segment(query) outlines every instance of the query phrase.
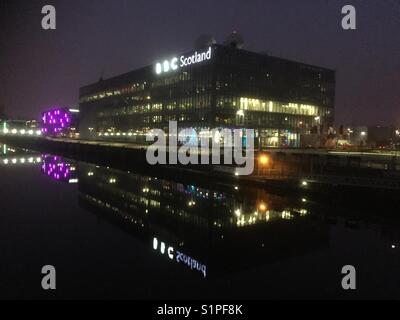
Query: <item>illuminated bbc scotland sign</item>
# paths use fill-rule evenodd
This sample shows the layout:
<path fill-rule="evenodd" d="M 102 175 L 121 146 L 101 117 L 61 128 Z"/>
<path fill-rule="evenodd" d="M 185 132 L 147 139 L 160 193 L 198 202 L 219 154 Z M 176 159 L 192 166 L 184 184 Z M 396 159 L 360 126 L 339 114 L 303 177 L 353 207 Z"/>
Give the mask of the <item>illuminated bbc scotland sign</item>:
<path fill-rule="evenodd" d="M 165 73 L 171 72 L 181 68 L 211 60 L 212 56 L 212 49 L 210 46 L 207 51 L 201 52 L 200 53 L 196 51 L 193 55 L 189 56 L 184 55 L 179 58 L 175 57 L 170 60 L 166 60 L 162 63 L 160 62 L 156 63 L 155 72 L 159 75 Z"/>

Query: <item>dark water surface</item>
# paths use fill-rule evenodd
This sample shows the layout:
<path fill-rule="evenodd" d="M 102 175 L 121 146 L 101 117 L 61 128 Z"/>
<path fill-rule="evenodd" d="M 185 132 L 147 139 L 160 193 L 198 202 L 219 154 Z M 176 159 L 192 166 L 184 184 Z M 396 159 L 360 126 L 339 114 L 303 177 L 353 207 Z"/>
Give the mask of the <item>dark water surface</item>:
<path fill-rule="evenodd" d="M 207 185 L 166 180 L 70 160 L 1 146 L 0 159 L 0 298 L 56 298 L 211 299 L 328 298 L 400 298 L 400 209 L 393 207 L 389 201 L 379 199 L 385 218 L 380 219 L 381 212 L 341 205 L 333 206 L 303 197 L 277 194 L 262 189 L 211 183 Z M 41 289 L 41 270 L 44 265 L 54 265 L 57 271 L 57 291 L 46 292 Z M 357 272 L 357 290 L 349 292 L 341 288 L 341 270 L 344 265 L 355 265 Z M 379 201 L 373 198 L 364 201 Z"/>

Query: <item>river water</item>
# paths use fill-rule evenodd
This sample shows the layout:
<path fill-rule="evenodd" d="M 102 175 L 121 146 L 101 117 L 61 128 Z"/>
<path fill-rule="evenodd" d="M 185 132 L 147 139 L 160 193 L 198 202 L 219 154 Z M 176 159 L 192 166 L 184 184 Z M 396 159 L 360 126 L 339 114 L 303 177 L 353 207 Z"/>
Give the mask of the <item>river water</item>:
<path fill-rule="evenodd" d="M 382 217 L 380 212 L 344 203 L 335 205 L 322 203 L 315 199 L 257 188 L 220 183 L 172 180 L 104 167 L 31 151 L 17 150 L 9 146 L 0 145 L 0 298 L 87 299 L 95 298 L 126 299 L 222 299 L 343 298 L 347 299 L 370 298 L 400 298 L 400 226 L 395 207 L 389 202 L 381 199 Z M 55 266 L 57 290 L 45 292 L 41 286 L 42 277 L 41 270 L 44 265 Z M 355 266 L 357 290 L 343 290 L 341 268 L 346 265 Z"/>

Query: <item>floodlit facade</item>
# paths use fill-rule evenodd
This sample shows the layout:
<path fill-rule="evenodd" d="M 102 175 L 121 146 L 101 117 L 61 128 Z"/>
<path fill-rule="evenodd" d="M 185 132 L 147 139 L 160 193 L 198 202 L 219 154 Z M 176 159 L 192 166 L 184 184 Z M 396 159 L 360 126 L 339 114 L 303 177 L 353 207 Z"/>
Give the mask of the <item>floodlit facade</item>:
<path fill-rule="evenodd" d="M 335 71 L 222 45 L 212 45 L 180 56 L 164 57 L 152 65 L 107 80 L 103 80 L 80 89 L 80 135 L 82 139 L 116 141 L 124 140 L 141 143 L 145 141 L 146 133 L 154 128 L 167 130 L 169 121 L 177 121 L 180 129 L 192 128 L 201 134 L 207 134 L 214 128 L 232 128 L 255 129 L 256 146 L 265 147 L 300 147 L 302 137 L 324 133 L 332 125 L 334 117 L 335 89 Z"/>

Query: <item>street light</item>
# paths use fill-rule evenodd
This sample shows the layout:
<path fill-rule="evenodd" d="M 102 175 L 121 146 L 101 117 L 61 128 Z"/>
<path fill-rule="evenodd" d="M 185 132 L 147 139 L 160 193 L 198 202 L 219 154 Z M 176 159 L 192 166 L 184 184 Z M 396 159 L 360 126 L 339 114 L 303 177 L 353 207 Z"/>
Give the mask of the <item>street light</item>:
<path fill-rule="evenodd" d="M 267 211 L 267 205 L 263 202 L 262 201 L 259 205 L 259 207 L 258 207 L 261 212 L 263 212 Z"/>
<path fill-rule="evenodd" d="M 268 165 L 270 161 L 270 159 L 267 155 L 263 154 L 259 156 L 259 164 L 264 167 Z"/>
<path fill-rule="evenodd" d="M 270 162 L 270 157 L 268 155 L 264 154 L 260 154 L 258 160 L 258 175 L 260 175 L 262 167 L 263 168 L 265 168 L 269 166 Z"/>

